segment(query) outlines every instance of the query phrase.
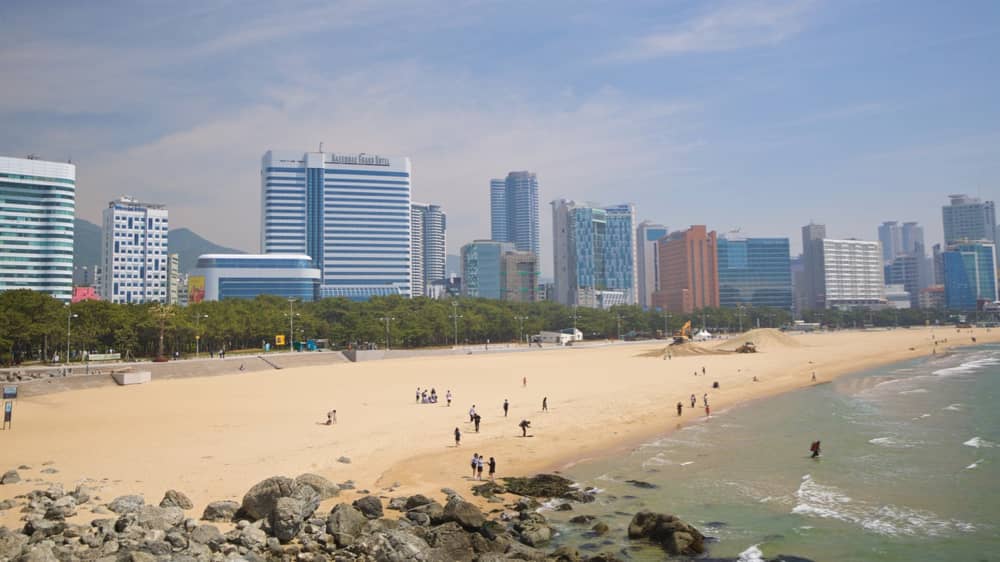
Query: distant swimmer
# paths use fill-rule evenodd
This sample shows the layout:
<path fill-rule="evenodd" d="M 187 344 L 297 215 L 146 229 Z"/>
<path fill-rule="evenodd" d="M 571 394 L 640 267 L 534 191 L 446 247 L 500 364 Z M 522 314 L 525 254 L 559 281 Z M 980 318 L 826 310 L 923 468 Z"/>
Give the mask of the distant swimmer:
<path fill-rule="evenodd" d="M 816 458 L 820 456 L 821 450 L 821 442 L 818 440 L 811 443 L 810 450 L 812 454 L 810 458 Z"/>
<path fill-rule="evenodd" d="M 676 406 L 677 410 L 677 414 L 679 418 L 682 414 L 683 405 L 682 402 L 679 401 Z"/>

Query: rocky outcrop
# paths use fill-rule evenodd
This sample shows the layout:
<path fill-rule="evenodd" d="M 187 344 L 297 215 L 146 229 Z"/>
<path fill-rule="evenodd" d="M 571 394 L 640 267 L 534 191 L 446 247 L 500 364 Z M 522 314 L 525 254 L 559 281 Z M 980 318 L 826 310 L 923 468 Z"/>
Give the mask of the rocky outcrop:
<path fill-rule="evenodd" d="M 0 484 L 6 485 L 7 484 L 14 484 L 20 482 L 21 480 L 19 473 L 15 470 L 12 469 L 5 472 L 0 478 Z"/>
<path fill-rule="evenodd" d="M 337 505 L 333 508 L 328 516 L 326 524 L 326 530 L 333 538 L 337 547 L 346 547 L 352 545 L 361 534 L 361 529 L 365 526 L 367 519 L 364 514 L 352 506 L 344 503 Z"/>
<path fill-rule="evenodd" d="M 558 498 L 574 490 L 574 483 L 570 480 L 560 476 L 551 474 L 540 474 L 529 478 L 513 477 L 503 478 L 507 492 L 523 496 L 533 497 Z"/>
<path fill-rule="evenodd" d="M 120 515 L 135 512 L 142 508 L 144 504 L 144 498 L 140 495 L 124 495 L 116 498 L 106 506 L 112 511 Z"/>
<path fill-rule="evenodd" d="M 383 516 L 383 509 L 381 501 L 376 497 L 368 495 L 353 501 L 352 506 L 362 513 L 367 519 L 377 519 Z"/>
<path fill-rule="evenodd" d="M 310 473 L 306 473 L 296 477 L 295 481 L 302 486 L 308 486 L 314 490 L 321 500 L 324 500 L 338 495 L 340 491 L 340 487 L 322 476 Z"/>
<path fill-rule="evenodd" d="M 229 521 L 233 519 L 240 508 L 240 504 L 234 501 L 228 500 L 210 502 L 205 508 L 203 512 L 202 519 L 208 521 L 214 521 L 218 522 Z"/>
<path fill-rule="evenodd" d="M 193 502 L 182 492 L 175 490 L 168 490 L 165 494 L 159 505 L 161 507 L 176 507 L 184 510 L 193 509 Z"/>
<path fill-rule="evenodd" d="M 628 528 L 628 539 L 647 539 L 660 545 L 670 554 L 676 556 L 680 555 L 693 556 L 705 553 L 704 536 L 695 528 L 673 515 L 658 514 L 647 511 L 643 511 L 636 514 L 631 521 Z"/>

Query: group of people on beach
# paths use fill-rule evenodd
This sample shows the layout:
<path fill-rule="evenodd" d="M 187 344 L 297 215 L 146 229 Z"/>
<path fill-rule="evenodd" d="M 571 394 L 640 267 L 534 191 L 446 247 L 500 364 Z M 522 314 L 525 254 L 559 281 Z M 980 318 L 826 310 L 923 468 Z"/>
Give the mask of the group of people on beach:
<path fill-rule="evenodd" d="M 475 453 L 471 460 L 472 478 L 476 480 L 482 480 L 482 477 L 484 465 L 484 456 Z M 494 457 L 490 457 L 487 464 L 488 468 L 488 477 L 491 482 L 495 480 L 496 465 L 496 461 Z"/>
<path fill-rule="evenodd" d="M 706 417 L 710 416 L 710 407 L 707 393 L 705 393 L 702 398 Z M 697 398 L 695 394 L 690 394 L 690 405 L 691 409 L 695 409 L 697 402 Z M 683 412 L 683 402 L 679 401 L 676 406 L 677 412 L 678 417 L 682 416 Z M 714 388 L 718 388 L 717 386 Z"/>
<path fill-rule="evenodd" d="M 435 388 L 425 389 L 421 391 L 420 387 L 417 386 L 415 396 L 417 404 L 436 404 L 438 401 L 438 396 Z M 452 401 L 452 394 L 449 388 L 446 392 L 446 398 L 447 406 L 450 406 Z"/>

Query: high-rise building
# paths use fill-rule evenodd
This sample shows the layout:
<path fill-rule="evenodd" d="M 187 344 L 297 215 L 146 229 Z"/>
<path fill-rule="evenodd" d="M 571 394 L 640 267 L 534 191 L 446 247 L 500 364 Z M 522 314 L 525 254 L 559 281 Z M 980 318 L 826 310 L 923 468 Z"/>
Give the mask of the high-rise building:
<path fill-rule="evenodd" d="M 462 266 L 462 291 L 465 296 L 498 300 L 504 299 L 503 259 L 504 254 L 515 250 L 514 244 L 489 240 L 477 240 L 463 246 L 461 250 Z"/>
<path fill-rule="evenodd" d="M 943 253 L 945 307 L 950 310 L 974 311 L 978 309 L 980 302 L 995 302 L 997 298 L 997 285 L 994 244 L 989 242 L 966 242 L 949 246 Z"/>
<path fill-rule="evenodd" d="M 898 255 L 903 254 L 902 231 L 897 221 L 887 221 L 878 227 L 878 236 L 881 244 L 884 263 L 888 264 Z"/>
<path fill-rule="evenodd" d="M 899 255 L 885 266 L 885 284 L 890 285 L 901 285 L 905 291 L 909 293 L 911 300 L 911 308 L 918 308 L 920 291 L 923 287 L 921 283 L 921 270 L 924 266 L 924 259 L 915 255 Z"/>
<path fill-rule="evenodd" d="M 822 258 L 823 254 L 823 246 L 822 242 L 826 237 L 826 226 L 821 224 L 811 223 L 802 227 L 802 244 L 803 248 L 802 261 L 802 284 L 800 288 L 803 310 L 821 309 L 825 307 L 823 295 L 823 285 L 824 275 Z"/>
<path fill-rule="evenodd" d="M 199 284 L 203 283 L 204 294 L 201 300 L 210 301 L 230 299 L 251 299 L 261 295 L 271 295 L 308 302 L 315 300 L 319 289 L 320 271 L 312 266 L 312 260 L 307 255 L 283 254 L 205 254 L 198 257 L 196 268 L 191 274 L 200 278 Z"/>
<path fill-rule="evenodd" d="M 73 256 L 76 168 L 73 164 L 52 162 L 29 158 L 0 157 L 0 275 L 0 292 L 16 289 L 29 289 L 46 293 L 65 302 L 71 301 L 73 289 Z"/>
<path fill-rule="evenodd" d="M 704 225 L 695 225 L 684 231 L 673 232 L 658 245 L 661 289 L 654 294 L 654 305 L 666 311 L 681 313 L 690 313 L 696 310 L 708 307 L 718 307 L 720 303 L 720 294 L 717 243 L 717 236 L 715 231 L 708 232 Z"/>
<path fill-rule="evenodd" d="M 949 195 L 950 205 L 942 207 L 945 244 L 950 245 L 966 241 L 979 241 L 984 240 L 996 243 L 996 219 L 994 202 L 990 201 L 982 202 L 980 199 L 963 194 Z"/>
<path fill-rule="evenodd" d="M 921 257 L 926 257 L 926 252 L 923 228 L 916 222 L 904 222 L 901 228 L 901 241 L 903 254 Z"/>
<path fill-rule="evenodd" d="M 638 304 L 644 308 L 649 308 L 653 306 L 653 293 L 659 289 L 659 274 L 658 267 L 659 261 L 657 248 L 659 240 L 666 236 L 669 232 L 666 226 L 648 221 L 643 221 L 638 226 L 636 235 L 637 265 Z"/>
<path fill-rule="evenodd" d="M 438 205 L 417 203 L 411 203 L 411 264 L 412 292 L 413 296 L 428 296 L 432 282 L 446 279 L 446 216 Z"/>
<path fill-rule="evenodd" d="M 179 260 L 179 254 L 173 253 L 168 255 L 167 270 L 167 304 L 174 305 L 179 305 L 179 285 L 180 281 Z"/>
<path fill-rule="evenodd" d="M 873 241 L 826 239 L 821 240 L 821 250 L 820 261 L 823 273 L 819 294 L 823 308 L 835 308 L 842 309 L 863 308 L 882 305 L 885 301 L 885 280 L 880 242 Z"/>
<path fill-rule="evenodd" d="M 721 307 L 735 307 L 741 305 L 776 308 L 791 311 L 793 302 L 789 240 L 785 238 L 745 238 L 729 235 L 717 238 L 717 249 L 719 289 L 719 303 Z"/>
<path fill-rule="evenodd" d="M 262 230 L 261 248 L 264 253 L 306 254 L 313 260 L 313 266 L 321 271 L 321 296 L 363 300 L 380 295 L 411 295 L 410 160 L 404 157 L 386 157 L 363 153 L 357 154 L 275 151 L 264 153 L 261 170 Z"/>
<path fill-rule="evenodd" d="M 128 303 L 167 302 L 168 276 L 168 211 L 164 205 L 143 203 L 131 197 L 123 196 L 110 202 L 103 212 L 102 279 L 101 295 L 103 299 L 115 303 Z"/>
<path fill-rule="evenodd" d="M 490 183 L 491 209 L 491 239 L 495 241 L 513 243 L 518 251 L 528 251 L 540 256 L 539 204 L 538 193 L 539 186 L 536 174 L 525 171 L 515 171 L 509 173 L 505 179 L 492 179 Z"/>
<path fill-rule="evenodd" d="M 637 295 L 635 210 L 631 203 L 602 208 L 561 199 L 552 202 L 553 211 L 555 298 L 558 303 L 572 306 L 607 307 L 617 304 L 634 304 Z"/>
<path fill-rule="evenodd" d="M 534 302 L 538 300 L 538 291 L 539 267 L 537 255 L 532 252 L 520 251 L 508 251 L 503 256 L 502 274 L 503 278 L 503 300 L 518 302 Z"/>

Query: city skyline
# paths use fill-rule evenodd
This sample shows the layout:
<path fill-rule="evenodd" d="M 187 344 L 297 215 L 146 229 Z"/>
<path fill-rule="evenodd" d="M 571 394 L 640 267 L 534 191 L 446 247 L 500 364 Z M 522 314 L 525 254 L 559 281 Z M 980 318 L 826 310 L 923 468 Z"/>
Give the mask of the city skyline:
<path fill-rule="evenodd" d="M 449 253 L 455 254 L 462 243 L 490 235 L 482 223 L 490 207 L 478 188 L 500 169 L 531 169 L 544 178 L 539 199 L 628 200 L 636 204 L 639 218 L 670 224 L 709 224 L 720 233 L 739 228 L 752 236 L 790 236 L 794 255 L 800 251 L 795 231 L 809 219 L 828 224 L 831 237 L 872 238 L 872 227 L 892 215 L 925 224 L 928 246 L 943 239 L 938 210 L 946 193 L 963 192 L 995 201 L 1000 173 L 1000 109 L 990 99 L 998 81 L 989 53 L 1000 49 L 995 27 L 1000 11 L 995 3 L 894 2 L 872 5 L 817 1 L 640 3 L 625 11 L 598 4 L 535 6 L 521 46 L 496 47 L 506 23 L 523 20 L 523 6 L 433 4 L 390 8 L 332 3 L 235 10 L 225 4 L 180 4 L 155 17 L 130 4 L 80 5 L 62 2 L 43 12 L 26 2 L 5 2 L 0 13 L 11 29 L 0 42 L 0 72 L 18 78 L 18 87 L 0 92 L 0 114 L 7 125 L 0 153 L 80 163 L 78 216 L 97 223 L 103 202 L 125 191 L 169 206 L 175 226 L 191 228 L 222 244 L 254 252 L 258 225 L 217 220 L 219 216 L 252 216 L 259 212 L 256 192 L 258 155 L 269 147 L 292 148 L 320 142 L 412 157 L 415 200 L 443 202 L 449 215 Z M 305 71 L 304 51 L 333 60 L 352 60 L 350 71 L 322 77 Z M 551 239 L 542 235 L 542 274 L 551 277 Z M 548 213 L 540 213 L 540 232 L 551 231 Z M 166 164 L 172 164 L 169 176 L 147 173 Z M 454 44 L 472 45 L 455 56 Z"/>

